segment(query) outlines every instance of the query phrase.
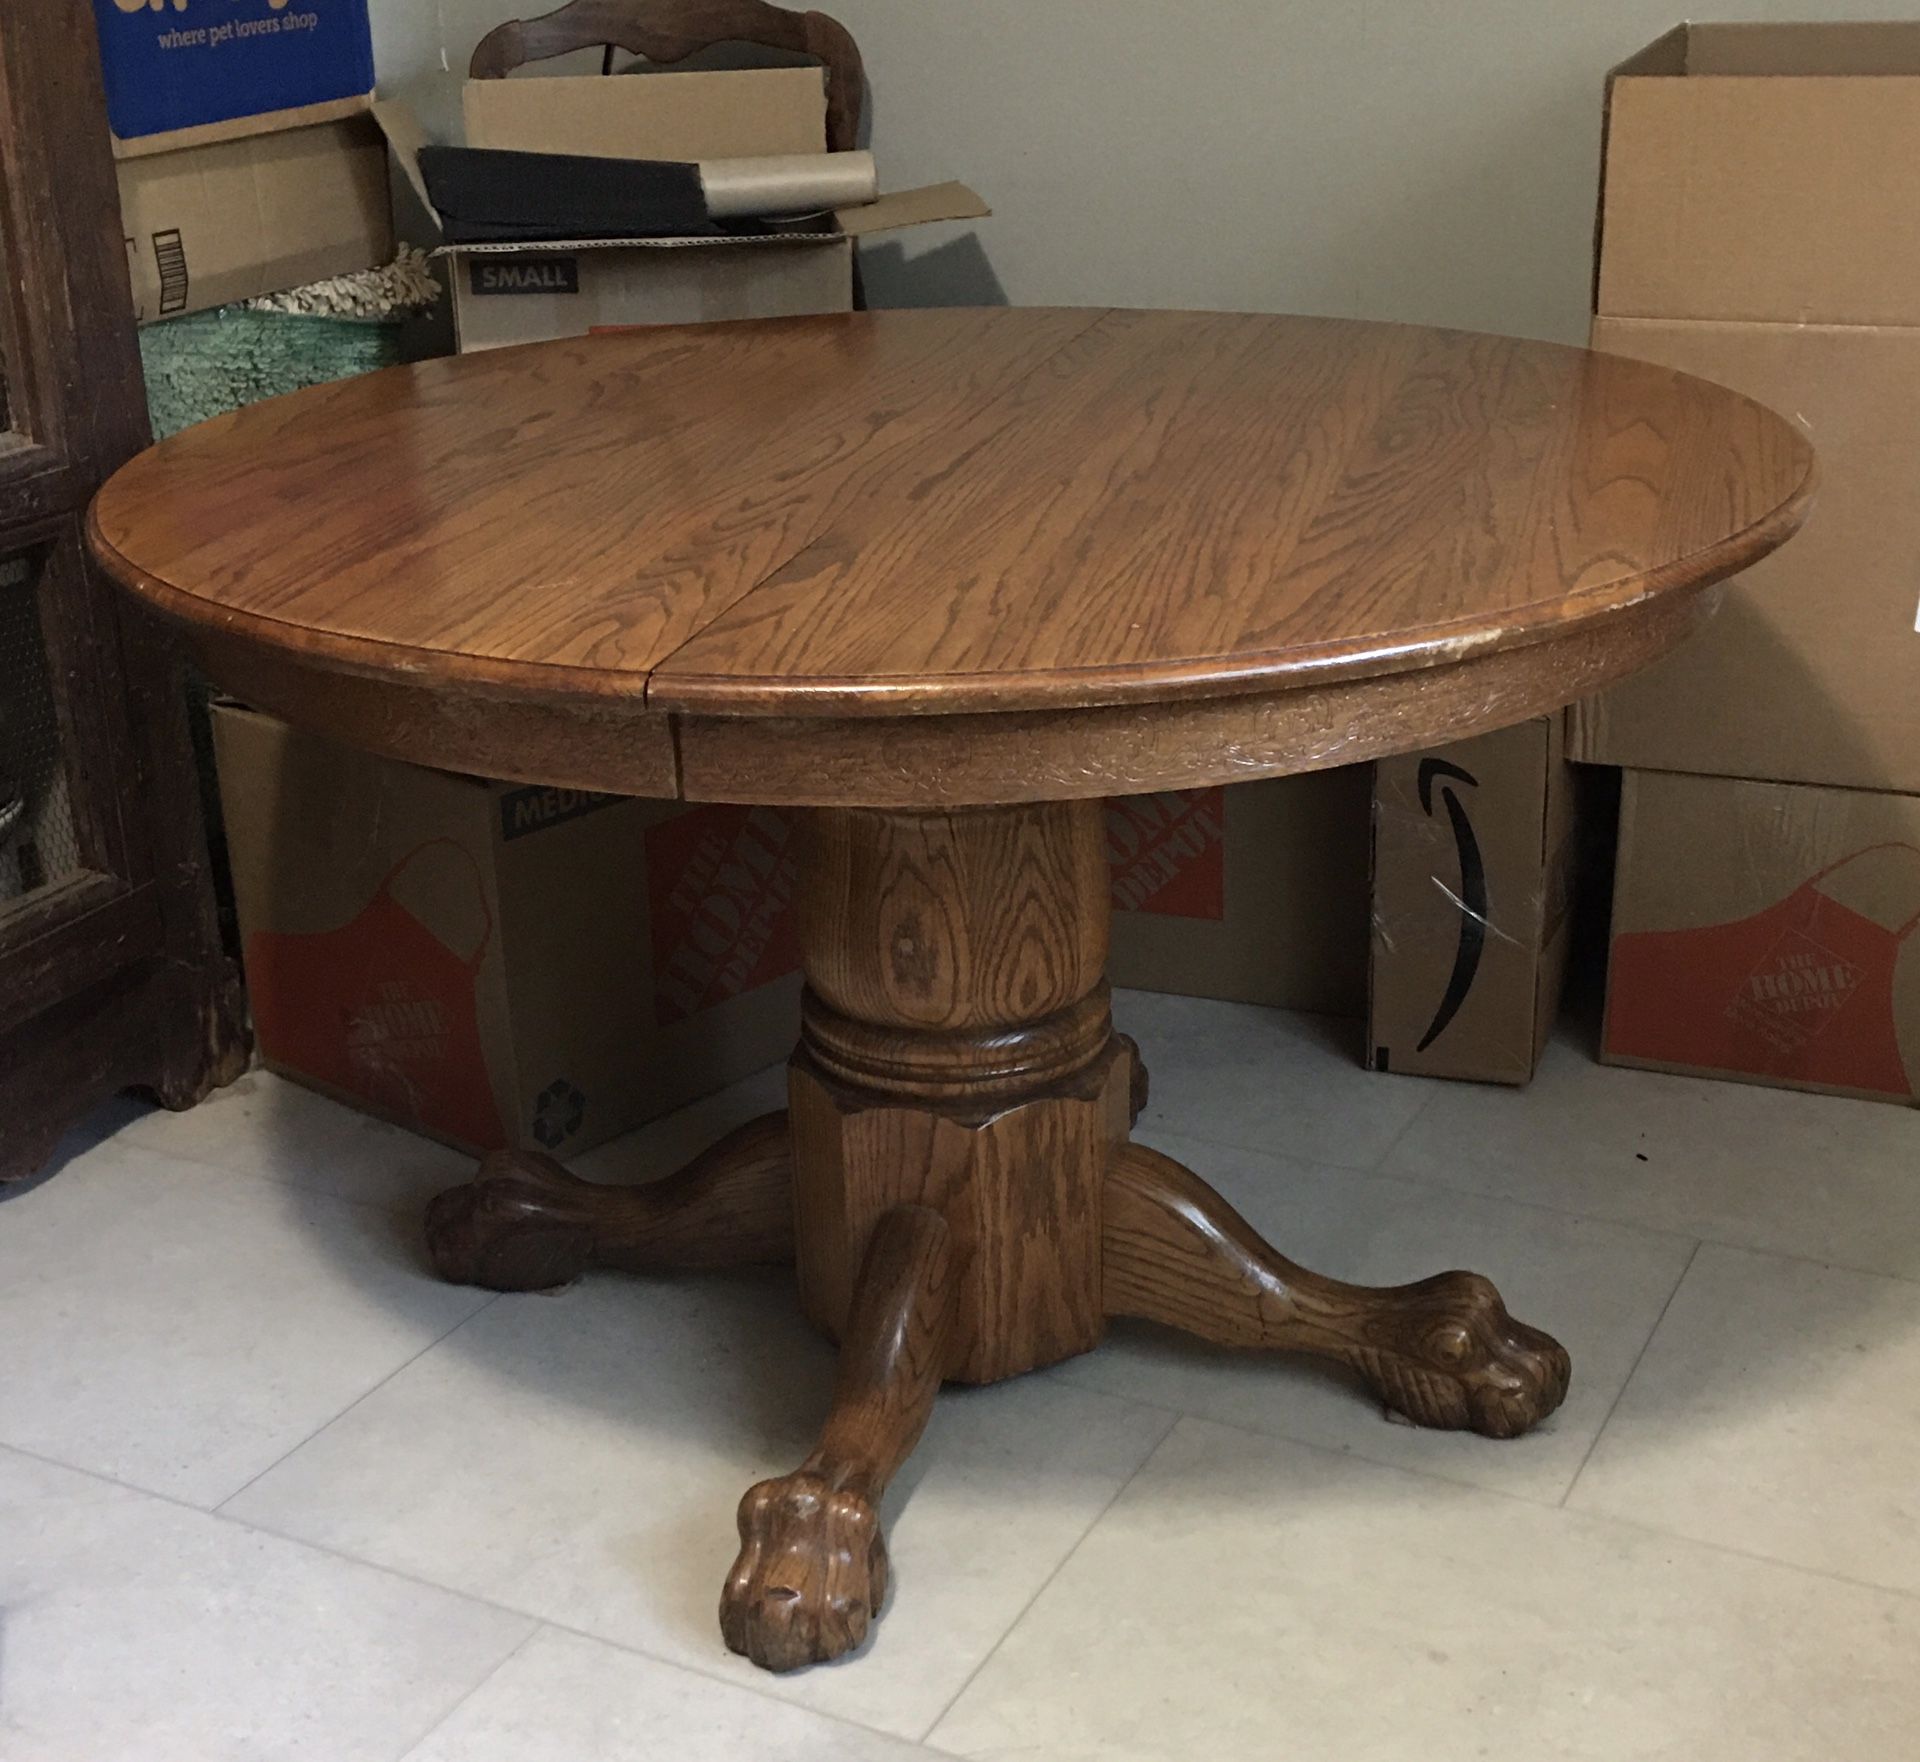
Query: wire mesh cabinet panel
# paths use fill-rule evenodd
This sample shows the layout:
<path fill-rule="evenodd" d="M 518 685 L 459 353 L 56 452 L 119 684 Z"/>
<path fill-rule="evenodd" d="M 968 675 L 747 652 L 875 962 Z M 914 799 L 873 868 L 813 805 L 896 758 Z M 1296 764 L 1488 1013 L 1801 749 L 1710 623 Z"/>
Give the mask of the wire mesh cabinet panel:
<path fill-rule="evenodd" d="M 144 401 L 92 19 L 88 0 L 6 0 L 0 7 L 0 1181 L 32 1173 L 66 1129 L 111 1091 L 145 1086 L 171 1106 L 187 1106 L 239 1070 L 244 1051 L 238 981 L 220 949 L 174 649 L 164 634 L 140 621 L 90 568 L 81 541 L 87 503 L 100 480 L 147 441 Z"/>

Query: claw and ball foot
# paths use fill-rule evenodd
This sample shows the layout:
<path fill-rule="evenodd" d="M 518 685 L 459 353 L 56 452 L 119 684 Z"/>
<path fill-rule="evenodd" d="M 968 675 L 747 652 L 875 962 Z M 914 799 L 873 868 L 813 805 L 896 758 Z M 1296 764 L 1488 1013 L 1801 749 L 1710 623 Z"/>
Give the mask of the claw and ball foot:
<path fill-rule="evenodd" d="M 429 1253 L 443 1279 L 503 1291 L 547 1290 L 569 1283 L 591 1266 L 641 1271 L 784 1263 L 793 1259 L 792 1165 L 786 1114 L 780 1111 L 738 1128 L 669 1178 L 633 1187 L 582 1181 L 548 1155 L 508 1149 L 486 1156 L 473 1180 L 435 1196 L 424 1222 Z"/>
<path fill-rule="evenodd" d="M 837 1657 L 859 1646 L 886 1599 L 890 1566 L 877 1510 L 886 1488 L 924 1430 L 947 1362 L 958 1294 L 951 1234 L 938 1212 L 904 1204 L 886 1212 L 872 1232 L 843 1337 L 840 1370 L 832 1407 L 816 1448 L 797 1471 L 749 1488 L 738 1510 L 741 1549 L 724 1585 L 719 1609 L 725 1644 L 763 1668 L 782 1673 Z"/>
<path fill-rule="evenodd" d="M 1405 1286 L 1374 1288 L 1346 1284 L 1299 1268 L 1272 1249 L 1219 1195 L 1179 1163 L 1141 1145 L 1120 1149 L 1107 1176 L 1102 1279 L 1107 1313 L 1155 1320 L 1221 1345 L 1301 1351 L 1336 1360 L 1356 1370 L 1387 1408 L 1420 1425 L 1510 1439 L 1532 1428 L 1561 1405 L 1571 1376 L 1568 1354 L 1553 1338 L 1509 1316 L 1493 1284 L 1473 1273 L 1449 1272 Z"/>

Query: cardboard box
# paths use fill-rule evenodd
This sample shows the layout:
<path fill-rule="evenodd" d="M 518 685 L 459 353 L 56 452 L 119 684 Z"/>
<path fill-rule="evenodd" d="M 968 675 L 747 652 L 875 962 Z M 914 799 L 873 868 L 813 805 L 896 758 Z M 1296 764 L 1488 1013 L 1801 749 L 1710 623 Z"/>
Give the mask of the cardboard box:
<path fill-rule="evenodd" d="M 371 1112 L 477 1152 L 506 1144 L 574 1154 L 788 1055 L 798 1029 L 797 939 L 788 822 L 772 810 L 642 801 L 471 779 L 377 758 L 224 702 L 212 714 L 246 973 L 260 1053 L 268 1067 Z"/>
<path fill-rule="evenodd" d="M 449 267 L 457 348 L 464 352 L 634 325 L 803 315 L 852 309 L 854 240 L 935 221 L 984 217 L 990 210 L 965 185 L 952 183 L 888 195 L 795 228 L 720 233 L 712 236 L 441 246 Z M 697 160 L 826 150 L 824 76 L 817 67 L 468 81 L 462 95 L 467 145 L 476 147 Z M 425 137 L 404 106 L 375 106 L 399 164 L 428 213 L 432 212 L 415 158 Z"/>
<path fill-rule="evenodd" d="M 1681 26 L 1616 71 L 1608 85 L 1592 340 L 1596 347 L 1656 361 L 1726 383 L 1803 422 L 1819 454 L 1820 500 L 1804 534 L 1731 584 L 1718 617 L 1682 650 L 1571 713 L 1572 757 L 1624 766 L 1907 791 L 1920 790 L 1920 589 L 1910 560 L 1920 546 L 1920 499 L 1911 492 L 1912 461 L 1920 444 L 1920 218 L 1908 170 L 1920 145 L 1920 25 Z"/>
<path fill-rule="evenodd" d="M 1106 814 L 1114 916 L 1110 973 L 1114 985 L 1358 1017 L 1364 1009 L 1368 768 L 1360 766 L 1214 788 L 1111 799 Z"/>
<path fill-rule="evenodd" d="M 466 144 L 475 147 L 630 158 L 693 161 L 765 154 L 810 153 L 826 151 L 824 74 L 817 66 L 706 72 L 671 71 L 606 77 L 562 76 L 467 80 L 461 91 Z"/>
<path fill-rule="evenodd" d="M 1874 25 L 1685 25 L 1671 31 L 1612 72 L 1607 87 L 1595 311 L 1603 315 L 1722 322 L 1819 322 L 1860 326 L 1912 324 L 1920 314 L 1920 215 L 1912 201 L 1910 167 L 1920 147 L 1920 23 Z"/>
<path fill-rule="evenodd" d="M 1920 795 L 1629 770 L 1625 775 L 1602 1057 L 1611 1062 L 1912 1103 L 1920 1069 Z"/>
<path fill-rule="evenodd" d="M 382 134 L 368 115 L 197 146 L 163 154 L 124 159 L 117 166 L 121 212 L 137 318 L 146 322 L 283 290 L 387 262 L 394 251 L 387 155 Z"/>
<path fill-rule="evenodd" d="M 369 107 L 375 82 L 367 0 L 114 0 L 94 0 L 110 128 L 120 157 L 159 152 L 258 132 L 331 120 Z"/>
<path fill-rule="evenodd" d="M 647 801 L 479 780 L 377 758 L 222 700 L 211 711 L 249 993 L 262 1060 L 271 1069 L 367 1111 L 478 1153 L 504 1143 L 573 1155 L 789 1055 L 798 1029 L 798 950 L 790 821 L 772 809 Z M 1114 886 L 1113 983 L 1358 1017 L 1364 983 L 1367 769 L 1353 768 L 1236 786 L 1113 800 L 1106 815 Z"/>
<path fill-rule="evenodd" d="M 1529 1082 L 1557 1014 L 1566 966 L 1576 851 L 1575 790 L 1564 752 L 1562 718 L 1544 718 L 1437 749 L 1380 761 L 1375 767 L 1368 1037 L 1376 1070 L 1515 1084 Z"/>

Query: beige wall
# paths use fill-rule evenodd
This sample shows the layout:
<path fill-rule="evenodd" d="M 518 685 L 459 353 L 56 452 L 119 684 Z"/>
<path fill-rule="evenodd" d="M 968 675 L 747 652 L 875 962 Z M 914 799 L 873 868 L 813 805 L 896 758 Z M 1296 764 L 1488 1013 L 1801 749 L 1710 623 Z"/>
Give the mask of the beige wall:
<path fill-rule="evenodd" d="M 890 187 L 963 176 L 996 208 L 977 228 L 928 230 L 869 256 L 875 304 L 1007 299 L 1017 303 L 1103 303 L 1301 311 L 1426 321 L 1576 340 L 1583 335 L 1602 77 L 1607 67 L 1685 14 L 1675 0 L 825 0 L 861 41 L 871 77 L 874 145 Z M 412 90 L 430 113 L 447 117 L 451 74 L 493 22 L 545 9 L 544 0 L 373 0 L 382 88 Z M 1920 5 L 1889 0 L 1730 0 L 1707 10 L 1714 18 L 1920 17 Z"/>

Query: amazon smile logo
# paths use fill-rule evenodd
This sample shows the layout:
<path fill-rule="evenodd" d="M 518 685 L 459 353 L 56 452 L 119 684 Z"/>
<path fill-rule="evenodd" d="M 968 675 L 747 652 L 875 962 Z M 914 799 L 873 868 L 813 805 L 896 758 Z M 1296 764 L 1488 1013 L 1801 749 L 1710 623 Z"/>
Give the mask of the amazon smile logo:
<path fill-rule="evenodd" d="M 1477 778 L 1462 767 L 1440 759 L 1423 759 L 1417 772 L 1417 788 L 1423 813 L 1433 818 L 1436 782 L 1454 836 L 1460 879 L 1457 943 L 1452 968 L 1429 1025 L 1415 1050 L 1425 1052 L 1449 1026 L 1470 991 L 1484 953 L 1487 930 L 1488 894 L 1485 864 L 1472 823 L 1454 783 L 1477 789 Z"/>

